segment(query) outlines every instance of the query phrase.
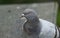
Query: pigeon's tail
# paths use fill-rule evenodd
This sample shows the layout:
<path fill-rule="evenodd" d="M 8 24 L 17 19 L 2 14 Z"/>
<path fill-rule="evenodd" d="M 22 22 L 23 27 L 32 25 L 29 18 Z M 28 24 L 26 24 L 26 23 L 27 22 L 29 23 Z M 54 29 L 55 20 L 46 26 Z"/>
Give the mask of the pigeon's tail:
<path fill-rule="evenodd" d="M 60 38 L 60 29 L 55 26 L 55 31 L 56 29 L 54 38 Z M 58 31 L 57 32 L 57 30 L 58 30 Z M 58 32 L 59 32 L 59 33 L 58 34 Z"/>
<path fill-rule="evenodd" d="M 57 36 L 57 29 L 55 25 L 55 31 L 56 29 L 54 38 L 58 37 Z"/>
<path fill-rule="evenodd" d="M 60 38 L 60 28 L 59 30 L 59 38 Z"/>

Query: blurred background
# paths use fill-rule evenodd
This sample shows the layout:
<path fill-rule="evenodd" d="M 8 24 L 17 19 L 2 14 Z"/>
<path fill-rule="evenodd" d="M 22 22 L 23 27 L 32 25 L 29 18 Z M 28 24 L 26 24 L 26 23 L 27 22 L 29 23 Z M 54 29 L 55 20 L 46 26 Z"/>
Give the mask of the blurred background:
<path fill-rule="evenodd" d="M 38 3 L 46 3 L 53 2 L 57 2 L 58 4 L 57 14 L 56 23 L 59 27 L 60 25 L 60 19 L 59 21 L 60 17 L 60 0 L 0 0 L 0 5 L 6 5 L 17 4 L 27 4 Z"/>
<path fill-rule="evenodd" d="M 57 14 L 56 23 L 59 27 L 60 23 L 60 19 L 59 21 L 60 17 L 60 12 L 59 14 L 60 10 L 59 12 L 60 8 L 60 0 L 0 0 L 0 5 L 6 5 L 17 4 L 27 4 L 38 3 L 46 3 L 53 2 L 57 2 L 58 3 L 58 7 L 57 11 L 58 9 Z"/>
<path fill-rule="evenodd" d="M 22 20 L 19 18 L 23 11 L 28 8 L 34 9 L 37 13 L 40 18 L 51 22 L 55 24 L 59 27 L 60 27 L 60 0 L 0 0 L 0 38 L 22 38 L 22 30 L 21 29 L 23 24 L 25 20 Z"/>

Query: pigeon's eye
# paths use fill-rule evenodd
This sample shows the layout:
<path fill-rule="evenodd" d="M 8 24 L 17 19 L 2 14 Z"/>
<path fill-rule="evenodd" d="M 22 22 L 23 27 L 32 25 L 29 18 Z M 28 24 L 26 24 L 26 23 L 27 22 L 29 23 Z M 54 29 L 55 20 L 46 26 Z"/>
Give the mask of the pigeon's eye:
<path fill-rule="evenodd" d="M 27 15 L 29 13 L 24 13 L 24 15 Z"/>

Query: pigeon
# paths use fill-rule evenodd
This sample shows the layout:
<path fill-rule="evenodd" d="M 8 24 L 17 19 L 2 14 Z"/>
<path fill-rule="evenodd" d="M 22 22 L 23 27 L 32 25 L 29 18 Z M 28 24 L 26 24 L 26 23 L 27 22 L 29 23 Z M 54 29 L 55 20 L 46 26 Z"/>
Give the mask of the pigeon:
<path fill-rule="evenodd" d="M 21 17 L 25 17 L 26 19 L 25 23 L 23 25 L 23 38 L 59 38 L 59 33 L 58 29 L 56 25 L 48 21 L 42 19 L 37 16 L 37 12 L 35 10 L 31 9 L 25 9 L 22 14 Z"/>

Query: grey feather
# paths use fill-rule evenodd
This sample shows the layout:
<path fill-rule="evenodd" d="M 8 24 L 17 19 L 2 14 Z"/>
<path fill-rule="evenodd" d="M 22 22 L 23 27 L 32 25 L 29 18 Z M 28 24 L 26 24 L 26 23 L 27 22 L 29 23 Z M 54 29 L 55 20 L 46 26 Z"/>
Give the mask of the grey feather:
<path fill-rule="evenodd" d="M 24 23 L 23 28 L 23 30 L 25 34 L 24 36 L 27 38 L 54 38 L 55 32 L 55 25 L 52 23 L 42 19 L 39 19 L 36 13 L 38 13 L 31 9 L 27 9 L 23 11 L 24 17 L 28 20 Z M 57 38 L 59 37 L 59 33 L 57 28 Z"/>

